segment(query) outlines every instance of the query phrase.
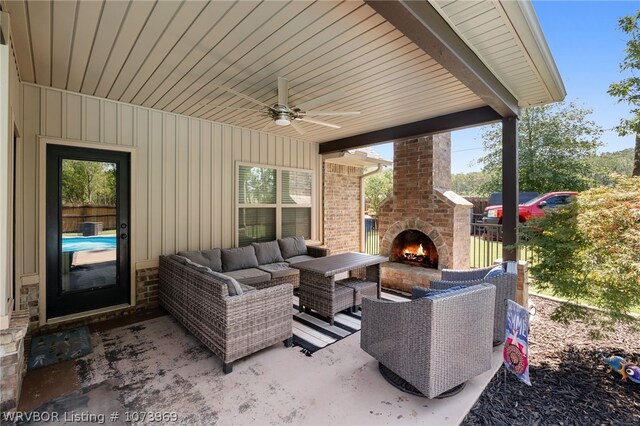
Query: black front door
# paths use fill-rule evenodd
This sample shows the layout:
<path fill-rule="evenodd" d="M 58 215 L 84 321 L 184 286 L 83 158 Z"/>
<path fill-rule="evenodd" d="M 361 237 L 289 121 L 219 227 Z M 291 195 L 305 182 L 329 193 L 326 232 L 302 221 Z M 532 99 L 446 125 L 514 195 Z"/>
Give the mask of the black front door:
<path fill-rule="evenodd" d="M 129 224 L 130 153 L 108 151 L 49 144 L 47 148 L 46 179 L 46 237 L 47 319 L 130 302 L 130 269 Z"/>

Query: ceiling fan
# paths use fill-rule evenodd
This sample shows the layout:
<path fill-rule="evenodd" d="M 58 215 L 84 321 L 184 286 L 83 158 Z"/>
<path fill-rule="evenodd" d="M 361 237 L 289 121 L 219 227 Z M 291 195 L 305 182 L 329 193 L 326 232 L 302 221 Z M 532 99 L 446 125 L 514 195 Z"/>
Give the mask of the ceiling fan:
<path fill-rule="evenodd" d="M 295 106 L 290 106 L 288 100 L 288 80 L 282 77 L 278 77 L 278 100 L 276 104 L 270 105 L 241 93 L 235 90 L 216 84 L 212 84 L 216 87 L 259 105 L 263 107 L 262 109 L 240 108 L 221 106 L 216 108 L 232 109 L 257 112 L 266 116 L 271 120 L 267 127 L 273 123 L 278 126 L 287 126 L 291 125 L 298 133 L 304 134 L 305 132 L 298 122 L 304 122 L 339 129 L 339 125 L 334 124 L 312 118 L 309 116 L 346 116 L 359 115 L 361 112 L 319 111 L 314 111 L 312 108 L 332 102 L 347 95 L 347 93 L 341 90 L 330 93 L 309 101 L 304 102 Z"/>

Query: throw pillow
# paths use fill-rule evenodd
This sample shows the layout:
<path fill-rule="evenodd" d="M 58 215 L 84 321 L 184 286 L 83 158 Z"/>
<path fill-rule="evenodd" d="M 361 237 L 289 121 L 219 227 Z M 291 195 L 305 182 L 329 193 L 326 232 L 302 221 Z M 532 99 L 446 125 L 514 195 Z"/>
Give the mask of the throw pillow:
<path fill-rule="evenodd" d="M 227 285 L 228 291 L 229 296 L 233 296 L 242 295 L 243 293 L 242 285 L 238 281 L 232 277 L 210 270 L 206 273 L 213 277 L 217 280 L 222 282 Z"/>
<path fill-rule="evenodd" d="M 284 260 L 281 254 L 280 249 L 278 242 L 274 240 L 269 242 L 259 243 L 251 243 L 255 250 L 255 254 L 259 264 L 262 265 L 283 262 Z"/>
<path fill-rule="evenodd" d="M 241 248 L 223 249 L 221 250 L 222 264 L 222 271 L 225 272 L 233 271 L 241 269 L 255 268 L 259 266 L 256 256 L 254 246 L 239 247 Z"/>
<path fill-rule="evenodd" d="M 219 248 L 214 248 L 214 249 L 198 251 L 184 251 L 178 252 L 178 255 L 187 258 L 193 262 L 201 265 L 206 266 L 215 271 L 220 272 L 222 269 L 221 256 L 221 252 Z"/>
<path fill-rule="evenodd" d="M 457 291 L 468 287 L 464 285 L 459 285 L 461 286 L 456 286 L 446 289 L 439 290 L 420 287 L 416 286 L 412 287 L 412 300 L 424 297 L 428 297 L 437 296 Z"/>
<path fill-rule="evenodd" d="M 282 256 L 285 260 L 286 259 L 297 256 L 303 255 L 307 255 L 307 249 L 305 241 L 303 235 L 298 237 L 290 237 L 279 239 L 278 242 Z"/>
<path fill-rule="evenodd" d="M 505 272 L 503 266 L 504 265 L 498 265 L 493 268 L 485 275 L 484 279 L 488 279 L 495 278 L 501 276 L 506 273 Z"/>

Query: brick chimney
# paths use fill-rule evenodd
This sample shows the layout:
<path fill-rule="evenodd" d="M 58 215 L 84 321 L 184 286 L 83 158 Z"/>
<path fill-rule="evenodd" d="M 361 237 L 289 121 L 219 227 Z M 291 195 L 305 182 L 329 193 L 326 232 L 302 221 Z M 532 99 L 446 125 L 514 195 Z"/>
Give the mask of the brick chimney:
<path fill-rule="evenodd" d="M 473 204 L 451 191 L 451 137 L 449 133 L 394 142 L 394 177 L 393 196 L 386 200 L 381 207 L 379 221 L 380 253 L 385 256 L 389 256 L 395 238 L 404 230 L 416 230 L 422 232 L 432 240 L 438 252 L 438 269 L 448 268 L 459 269 L 469 268 L 470 232 L 470 210 Z"/>

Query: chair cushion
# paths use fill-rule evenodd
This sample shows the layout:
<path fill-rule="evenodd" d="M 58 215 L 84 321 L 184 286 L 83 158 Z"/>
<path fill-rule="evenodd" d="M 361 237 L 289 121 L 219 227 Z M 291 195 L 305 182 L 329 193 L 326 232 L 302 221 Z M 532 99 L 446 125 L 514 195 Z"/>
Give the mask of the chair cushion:
<path fill-rule="evenodd" d="M 208 267 L 194 262 L 188 258 L 185 258 L 185 262 L 184 265 L 189 268 L 203 273 L 211 272 L 211 269 Z"/>
<path fill-rule="evenodd" d="M 439 296 L 454 292 L 468 287 L 464 285 L 456 286 L 447 289 L 441 290 L 436 290 L 414 286 L 412 289 L 412 300 L 424 297 L 430 298 L 434 296 Z"/>
<path fill-rule="evenodd" d="M 283 262 L 284 260 L 281 254 L 280 249 L 278 242 L 274 240 L 269 242 L 259 243 L 251 243 L 255 250 L 255 254 L 258 261 L 259 265 L 273 264 L 274 263 Z"/>
<path fill-rule="evenodd" d="M 188 259 L 186 257 L 174 254 L 172 255 L 167 256 L 168 258 L 173 260 L 183 265 L 186 264 Z"/>
<path fill-rule="evenodd" d="M 255 254 L 255 250 L 253 246 L 247 246 L 238 248 L 226 249 L 221 249 L 222 267 L 222 272 L 226 272 L 250 268 L 255 268 L 259 266 L 258 261 Z"/>
<path fill-rule="evenodd" d="M 213 249 L 198 251 L 184 251 L 178 252 L 178 255 L 186 258 L 190 260 L 195 263 L 205 266 L 209 267 L 211 270 L 219 272 L 222 270 L 221 251 L 218 247 Z"/>
<path fill-rule="evenodd" d="M 303 255 L 307 255 L 307 249 L 304 237 L 300 236 L 298 237 L 290 237 L 279 239 L 278 238 L 278 242 L 282 256 L 286 260 L 293 257 Z"/>
<path fill-rule="evenodd" d="M 227 285 L 229 296 L 235 296 L 243 294 L 243 290 L 241 284 L 237 280 L 232 277 L 226 275 L 215 271 L 210 270 L 204 273 L 211 276 L 218 280 L 223 282 Z"/>
<path fill-rule="evenodd" d="M 233 278 L 242 284 L 249 285 L 258 284 L 267 281 L 271 280 L 271 276 L 269 273 L 256 268 L 252 268 L 248 269 L 244 269 L 226 272 L 223 274 Z"/>
<path fill-rule="evenodd" d="M 242 290 L 243 294 L 255 291 L 257 291 L 258 290 L 254 287 L 240 283 L 240 287 Z"/>
<path fill-rule="evenodd" d="M 298 255 L 300 256 L 296 256 L 289 258 L 286 259 L 286 262 L 290 264 L 302 262 L 315 259 L 314 257 L 306 255 Z"/>
<path fill-rule="evenodd" d="M 498 265 L 491 269 L 484 277 L 484 279 L 496 278 L 506 273 L 504 269 L 503 265 Z"/>
<path fill-rule="evenodd" d="M 229 296 L 242 295 L 243 291 L 240 284 L 237 280 L 231 277 L 212 270 L 209 267 L 197 264 L 189 259 L 181 256 L 175 256 L 178 257 L 182 257 L 184 260 L 184 266 L 193 269 L 203 274 L 208 275 L 226 284 L 228 291 Z"/>
<path fill-rule="evenodd" d="M 273 263 L 259 266 L 259 269 L 271 274 L 272 278 L 279 278 L 294 275 L 299 275 L 299 270 L 295 269 L 289 267 L 289 263 L 283 262 Z"/>

